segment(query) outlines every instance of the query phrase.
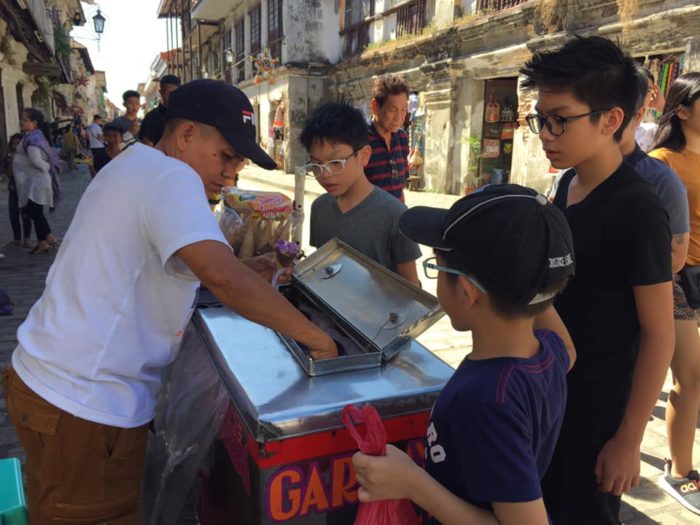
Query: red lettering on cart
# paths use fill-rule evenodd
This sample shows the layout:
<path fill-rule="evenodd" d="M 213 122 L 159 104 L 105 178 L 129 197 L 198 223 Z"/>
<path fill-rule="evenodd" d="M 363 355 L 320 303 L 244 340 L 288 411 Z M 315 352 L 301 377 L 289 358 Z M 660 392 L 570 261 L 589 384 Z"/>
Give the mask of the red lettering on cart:
<path fill-rule="evenodd" d="M 356 480 L 352 462 L 352 454 L 345 454 L 338 457 L 328 458 L 328 463 L 311 462 L 305 471 L 297 467 L 281 469 L 273 474 L 268 481 L 265 495 L 269 518 L 276 522 L 285 521 L 313 513 L 324 513 L 358 501 Z"/>
<path fill-rule="evenodd" d="M 242 420 L 235 409 L 230 404 L 224 419 L 220 432 L 220 436 L 229 456 L 231 462 L 236 472 L 241 479 L 245 492 L 249 497 L 251 494 L 250 465 L 250 455 L 246 447 L 246 442 L 249 438 L 244 429 Z"/>
<path fill-rule="evenodd" d="M 307 516 L 313 506 L 317 512 L 324 512 L 328 510 L 329 506 L 329 501 L 325 486 L 322 479 L 318 463 L 313 463 L 310 469 L 307 484 L 306 482 L 300 516 Z"/>
<path fill-rule="evenodd" d="M 356 476 L 352 463 L 353 452 L 312 462 L 302 469 L 296 466 L 283 468 L 272 474 L 267 483 L 265 497 L 268 516 L 273 522 L 281 522 L 308 515 L 313 512 L 320 514 L 349 505 L 353 505 L 358 501 Z M 408 454 L 417 461 L 421 461 L 424 448 L 421 439 L 414 439 L 406 443 L 405 448 Z"/>
<path fill-rule="evenodd" d="M 332 464 L 332 508 L 338 508 L 343 506 L 347 503 L 352 504 L 357 502 L 357 484 L 354 469 L 352 465 L 352 456 L 345 457 L 336 459 Z"/>
<path fill-rule="evenodd" d="M 300 468 L 294 467 L 290 467 L 279 471 L 272 476 L 268 482 L 266 492 L 267 508 L 268 516 L 274 521 L 278 522 L 290 520 L 298 515 L 301 504 L 301 494 L 302 492 L 301 483 L 303 479 L 303 472 Z"/>

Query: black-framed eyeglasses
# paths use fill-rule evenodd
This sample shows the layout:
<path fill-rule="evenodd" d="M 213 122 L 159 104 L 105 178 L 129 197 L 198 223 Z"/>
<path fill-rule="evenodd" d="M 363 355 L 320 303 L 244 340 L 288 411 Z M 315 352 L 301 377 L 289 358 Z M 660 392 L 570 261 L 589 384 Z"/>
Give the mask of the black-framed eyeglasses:
<path fill-rule="evenodd" d="M 332 176 L 339 175 L 344 172 L 347 161 L 351 158 L 356 155 L 359 150 L 355 150 L 349 155 L 342 159 L 332 160 L 324 164 L 319 164 L 310 162 L 304 165 L 307 176 L 318 178 L 322 176 L 324 171 L 326 171 Z"/>
<path fill-rule="evenodd" d="M 600 109 L 581 114 L 568 117 L 553 114 L 545 116 L 536 113 L 527 115 L 525 118 L 530 130 L 534 133 L 539 135 L 545 127 L 553 136 L 561 136 L 566 130 L 567 123 L 581 118 L 609 111 L 609 109 Z"/>
<path fill-rule="evenodd" d="M 424 270 L 425 277 L 429 279 L 437 279 L 440 272 L 449 273 L 455 275 L 462 276 L 469 280 L 479 291 L 485 294 L 488 293 L 481 283 L 473 277 L 467 273 L 444 266 L 437 264 L 437 257 L 431 257 L 423 261 L 422 265 Z"/>

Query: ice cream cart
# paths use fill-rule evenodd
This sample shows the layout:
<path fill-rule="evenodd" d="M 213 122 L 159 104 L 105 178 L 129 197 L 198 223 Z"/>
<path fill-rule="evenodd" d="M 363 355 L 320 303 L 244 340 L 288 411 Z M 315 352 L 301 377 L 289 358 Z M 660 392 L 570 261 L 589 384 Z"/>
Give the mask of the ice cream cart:
<path fill-rule="evenodd" d="M 201 524 L 352 524 L 357 502 L 357 487 L 351 460 L 357 446 L 341 424 L 341 411 L 345 405 L 371 403 L 379 410 L 390 440 L 418 460 L 423 457 L 422 442 L 432 404 L 453 370 L 413 339 L 443 315 L 435 298 L 334 239 L 298 265 L 291 285 L 282 290 L 289 300 L 316 323 L 314 308 L 334 324 L 329 329 L 341 344 L 339 358 L 315 362 L 300 345 L 264 327 L 248 321 L 225 308 L 201 308 L 196 311 L 181 354 L 190 359 L 206 355 L 228 397 L 207 473 L 201 473 L 194 492 Z"/>

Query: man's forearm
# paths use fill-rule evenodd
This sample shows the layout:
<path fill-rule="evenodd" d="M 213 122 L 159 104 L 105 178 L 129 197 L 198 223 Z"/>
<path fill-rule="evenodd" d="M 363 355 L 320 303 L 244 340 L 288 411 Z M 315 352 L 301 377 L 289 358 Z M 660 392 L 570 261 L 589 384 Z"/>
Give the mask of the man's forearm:
<path fill-rule="evenodd" d="M 244 269 L 238 270 L 245 275 L 230 274 L 232 277 L 208 282 L 202 281 L 222 303 L 240 315 L 256 323 L 264 325 L 307 345 L 318 341 L 322 334 L 318 328 L 310 322 L 268 283 L 242 263 Z"/>

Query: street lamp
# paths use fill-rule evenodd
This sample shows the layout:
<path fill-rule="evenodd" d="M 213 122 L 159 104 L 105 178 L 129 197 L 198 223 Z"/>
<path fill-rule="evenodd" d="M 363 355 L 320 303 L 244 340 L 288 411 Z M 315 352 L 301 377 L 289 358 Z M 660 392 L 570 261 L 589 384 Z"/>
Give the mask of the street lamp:
<path fill-rule="evenodd" d="M 104 27 L 106 19 L 101 13 L 99 6 L 96 14 L 93 18 L 94 28 L 97 35 L 98 52 L 99 52 L 101 35 L 104 31 Z"/>
<path fill-rule="evenodd" d="M 104 27 L 106 19 L 101 13 L 99 6 L 96 14 L 93 18 L 94 25 L 95 31 L 99 37 L 104 31 Z"/>

